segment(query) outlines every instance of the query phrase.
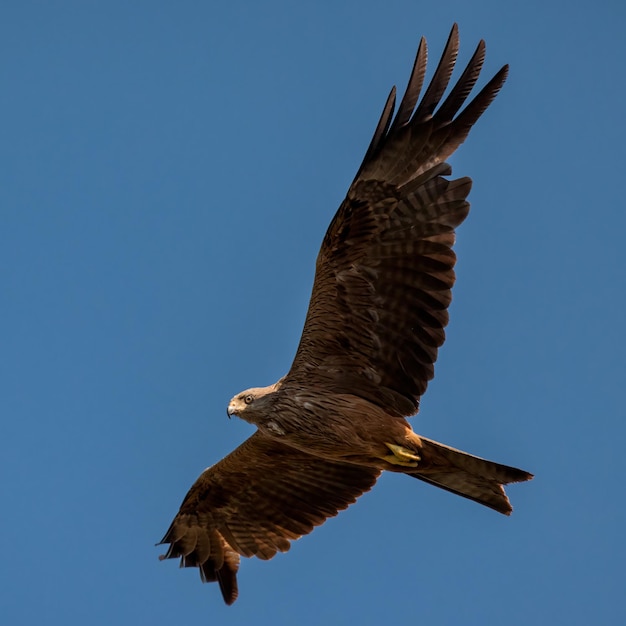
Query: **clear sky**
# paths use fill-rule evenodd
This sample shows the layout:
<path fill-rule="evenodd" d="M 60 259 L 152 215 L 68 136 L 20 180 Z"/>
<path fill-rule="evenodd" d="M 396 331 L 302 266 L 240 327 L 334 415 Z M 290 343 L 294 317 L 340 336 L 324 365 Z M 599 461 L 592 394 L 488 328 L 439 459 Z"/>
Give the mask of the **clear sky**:
<path fill-rule="evenodd" d="M 624 2 L 426 2 L 400 0 L 333 2 L 24 2 L 4 2 L 0 14 L 0 279 L 1 283 L 0 496 L 2 540 L 0 622 L 14 626 L 36 624 L 339 624 L 616 624 L 626 622 L 624 587 L 626 505 L 623 479 L 626 287 L 624 192 L 626 13 Z M 244 559 L 239 575 L 240 599 L 226 608 L 215 585 L 202 585 L 196 571 L 157 561 L 159 541 L 199 471 L 220 459 L 251 433 L 252 426 L 225 417 L 228 398 L 246 387 L 272 383 L 289 369 L 302 327 L 321 238 L 357 169 L 392 83 L 403 90 L 421 34 L 429 39 L 432 70 L 454 20 L 460 24 L 461 61 L 467 61 L 480 37 L 488 41 L 483 83 L 506 62 L 512 64 L 509 81 L 452 161 L 455 175 L 474 178 L 471 215 L 458 232 L 458 273 L 448 337 L 414 428 L 428 437 L 536 473 L 534 482 L 508 488 L 515 510 L 510 518 L 403 476 L 385 475 L 372 492 L 270 562 Z"/>

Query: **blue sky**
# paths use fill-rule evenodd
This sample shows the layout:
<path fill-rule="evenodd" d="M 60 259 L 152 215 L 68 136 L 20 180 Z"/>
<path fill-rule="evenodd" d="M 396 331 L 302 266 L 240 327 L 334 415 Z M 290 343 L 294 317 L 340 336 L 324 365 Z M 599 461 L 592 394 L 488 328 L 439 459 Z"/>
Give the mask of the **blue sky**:
<path fill-rule="evenodd" d="M 624 622 L 625 507 L 621 457 L 624 441 L 626 265 L 622 253 L 626 216 L 622 184 L 626 138 L 624 3 L 562 3 L 442 2 L 119 2 L 7 2 L 0 11 L 1 138 L 0 143 L 0 279 L 2 284 L 0 402 L 2 541 L 0 616 L 4 624 L 291 624 L 576 624 Z M 202 585 L 197 574 L 157 560 L 159 541 L 193 480 L 252 433 L 249 424 L 225 418 L 228 398 L 248 386 L 269 384 L 288 370 L 301 332 L 321 238 L 362 158 L 391 84 L 405 85 L 420 35 L 428 37 L 432 67 L 455 20 L 460 24 L 461 61 L 467 61 L 480 37 L 488 41 L 484 80 L 510 62 L 509 82 L 452 161 L 455 176 L 473 177 L 472 212 L 458 232 L 458 275 L 447 338 L 414 428 L 428 437 L 536 473 L 535 481 L 508 489 L 516 511 L 510 518 L 399 475 L 383 476 L 372 493 L 271 561 L 244 560 L 239 574 L 240 599 L 225 608 L 214 585 Z"/>

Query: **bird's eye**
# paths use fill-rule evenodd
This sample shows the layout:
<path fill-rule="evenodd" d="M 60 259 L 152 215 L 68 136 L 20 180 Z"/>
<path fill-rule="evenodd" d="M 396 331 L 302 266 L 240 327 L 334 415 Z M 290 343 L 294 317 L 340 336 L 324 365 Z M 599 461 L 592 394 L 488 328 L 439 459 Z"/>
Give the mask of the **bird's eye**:
<path fill-rule="evenodd" d="M 249 394 L 244 397 L 244 401 L 246 405 L 248 405 L 252 403 L 254 399 L 252 395 L 250 394 Z"/>

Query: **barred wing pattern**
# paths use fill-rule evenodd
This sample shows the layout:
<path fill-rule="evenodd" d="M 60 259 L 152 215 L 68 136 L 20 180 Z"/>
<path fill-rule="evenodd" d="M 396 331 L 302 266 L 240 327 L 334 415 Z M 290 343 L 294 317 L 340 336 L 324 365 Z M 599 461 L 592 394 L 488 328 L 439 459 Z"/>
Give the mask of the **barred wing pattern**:
<path fill-rule="evenodd" d="M 238 594 L 236 577 L 240 556 L 270 559 L 279 551 L 288 551 L 291 541 L 311 532 L 314 528 L 347 507 L 373 486 L 380 472 L 376 469 L 322 460 L 268 438 L 258 431 L 229 455 L 203 472 L 186 496 L 177 515 L 160 543 L 170 543 L 168 551 L 162 558 L 181 558 L 181 567 L 198 567 L 203 582 L 218 582 L 225 602 L 232 605 Z"/>
<path fill-rule="evenodd" d="M 456 257 L 452 249 L 455 239 L 454 229 L 466 218 L 470 207 L 466 199 L 471 187 L 471 179 L 446 180 L 452 169 L 444 160 L 462 143 L 471 128 L 498 93 L 507 76 L 508 66 L 503 67 L 457 116 L 477 79 L 485 57 L 485 43 L 481 41 L 464 72 L 443 103 L 439 104 L 452 74 L 459 46 L 458 29 L 454 25 L 441 60 L 421 102 L 416 106 L 426 67 L 426 42 L 422 38 L 409 83 L 394 120 L 395 87 L 391 92 L 367 153 L 346 198 L 329 226 L 317 259 L 315 280 L 301 341 L 291 369 L 282 384 L 285 390 L 305 384 L 332 392 L 356 394 L 401 417 L 418 412 L 420 397 L 433 377 L 438 348 L 444 343 Z"/>

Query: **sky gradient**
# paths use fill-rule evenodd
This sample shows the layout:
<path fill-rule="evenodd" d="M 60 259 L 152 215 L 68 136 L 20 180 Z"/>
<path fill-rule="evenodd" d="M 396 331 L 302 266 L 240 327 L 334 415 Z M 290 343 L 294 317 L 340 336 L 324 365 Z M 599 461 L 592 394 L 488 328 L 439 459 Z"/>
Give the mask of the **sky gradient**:
<path fill-rule="evenodd" d="M 617 624 L 626 621 L 624 589 L 626 507 L 621 462 L 626 430 L 624 402 L 626 278 L 623 244 L 626 216 L 623 195 L 626 93 L 623 3 L 550 2 L 296 2 L 28 2 L 6 2 L 0 12 L 1 139 L 0 144 L 0 274 L 1 286 L 0 457 L 3 546 L 0 620 L 4 624 L 300 624 Z M 472 176 L 471 213 L 457 233 L 458 265 L 451 320 L 432 382 L 412 423 L 417 432 L 475 454 L 532 471 L 536 480 L 507 489 L 515 510 L 510 518 L 400 475 L 384 475 L 371 493 L 269 562 L 244 558 L 239 574 L 240 600 L 225 608 L 216 585 L 202 585 L 195 570 L 178 571 L 175 562 L 159 563 L 156 547 L 195 477 L 251 434 L 252 426 L 225 417 L 228 399 L 243 388 L 271 384 L 288 370 L 301 332 L 321 239 L 360 163 L 391 85 L 404 89 L 421 35 L 429 39 L 430 77 L 454 20 L 460 27 L 462 65 L 482 37 L 488 44 L 480 87 L 506 62 L 511 72 L 504 89 L 451 160 L 454 177 Z"/>

